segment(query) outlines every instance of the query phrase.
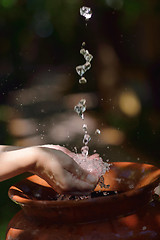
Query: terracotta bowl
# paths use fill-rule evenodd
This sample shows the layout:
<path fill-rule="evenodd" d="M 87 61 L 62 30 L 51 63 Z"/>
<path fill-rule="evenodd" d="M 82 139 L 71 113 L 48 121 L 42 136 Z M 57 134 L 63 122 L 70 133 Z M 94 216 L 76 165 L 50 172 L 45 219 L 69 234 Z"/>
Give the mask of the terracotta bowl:
<path fill-rule="evenodd" d="M 104 176 L 104 183 L 111 186 L 106 190 L 111 193 L 115 192 L 117 194 L 105 196 L 80 200 L 56 200 L 58 195 L 44 180 L 37 176 L 33 175 L 13 186 L 9 190 L 9 196 L 12 200 L 20 205 L 27 217 L 31 217 L 33 219 L 52 219 L 52 222 L 59 222 L 63 223 L 76 222 L 81 223 L 113 218 L 120 216 L 125 216 L 136 211 L 151 201 L 155 187 L 160 183 L 160 169 L 152 165 L 126 162 L 113 162 L 109 171 Z M 105 187 L 101 189 L 98 184 L 94 191 L 106 191 Z"/>

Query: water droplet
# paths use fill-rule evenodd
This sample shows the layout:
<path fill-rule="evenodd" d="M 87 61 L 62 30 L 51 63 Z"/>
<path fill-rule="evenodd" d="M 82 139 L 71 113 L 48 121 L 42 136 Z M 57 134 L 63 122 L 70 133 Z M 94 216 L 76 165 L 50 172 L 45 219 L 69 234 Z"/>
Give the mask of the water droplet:
<path fill-rule="evenodd" d="M 90 69 L 91 67 L 91 66 L 90 62 L 86 62 L 84 65 L 80 65 L 76 67 L 76 70 L 77 74 L 81 76 L 82 77 L 86 71 Z"/>
<path fill-rule="evenodd" d="M 84 146 L 81 148 L 81 152 L 83 156 L 88 156 L 89 147 L 88 146 Z"/>
<path fill-rule="evenodd" d="M 74 150 L 77 155 L 78 150 L 77 152 L 77 147 L 75 145 Z"/>
<path fill-rule="evenodd" d="M 86 52 L 86 51 L 83 47 L 80 51 L 80 54 L 84 55 Z"/>
<path fill-rule="evenodd" d="M 79 78 L 79 83 L 82 84 L 86 84 L 87 82 L 86 78 L 83 77 L 82 76 L 80 80 Z"/>
<path fill-rule="evenodd" d="M 103 192 L 103 195 L 106 196 L 110 193 L 107 192 Z"/>
<path fill-rule="evenodd" d="M 85 134 L 83 140 L 83 142 L 86 146 L 88 144 L 91 139 L 90 135 L 89 134 Z"/>
<path fill-rule="evenodd" d="M 88 71 L 91 67 L 91 66 L 90 62 L 86 62 L 83 66 L 84 66 L 84 70 L 85 72 Z"/>
<path fill-rule="evenodd" d="M 85 17 L 86 20 L 90 19 L 92 16 L 92 12 L 91 8 L 84 6 L 80 8 L 80 15 L 84 17 Z"/>
<path fill-rule="evenodd" d="M 148 228 L 145 226 L 143 226 L 142 229 L 144 231 Z"/>
<path fill-rule="evenodd" d="M 106 185 L 104 182 L 104 178 L 105 177 L 101 176 L 98 183 L 99 184 L 101 188 L 107 188 L 107 190 L 110 186 L 111 185 Z"/>
<path fill-rule="evenodd" d="M 81 76 L 82 77 L 83 76 L 85 72 L 84 67 L 84 65 L 80 65 L 76 67 L 76 70 L 77 74 Z"/>
<path fill-rule="evenodd" d="M 96 129 L 95 134 L 101 134 L 101 131 L 98 129 Z"/>
<path fill-rule="evenodd" d="M 77 112 L 78 115 L 83 119 L 84 119 L 84 115 L 83 114 L 86 110 L 86 100 L 85 99 L 81 99 L 79 103 L 74 107 L 74 111 Z"/>
<path fill-rule="evenodd" d="M 83 130 L 86 134 L 87 132 L 87 124 L 83 124 Z"/>
<path fill-rule="evenodd" d="M 89 51 L 84 49 L 83 47 L 80 51 L 80 55 L 81 53 L 84 57 L 86 61 L 87 62 L 91 62 L 93 58 L 93 57 L 89 52 Z"/>
<path fill-rule="evenodd" d="M 84 57 L 87 62 L 91 62 L 93 58 L 94 57 L 90 54 L 88 50 L 85 50 Z"/>

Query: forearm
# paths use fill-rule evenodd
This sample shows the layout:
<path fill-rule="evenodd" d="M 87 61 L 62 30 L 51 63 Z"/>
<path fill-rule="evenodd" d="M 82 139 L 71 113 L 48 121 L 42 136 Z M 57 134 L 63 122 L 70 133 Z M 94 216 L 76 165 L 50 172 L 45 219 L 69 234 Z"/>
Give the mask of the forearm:
<path fill-rule="evenodd" d="M 37 157 L 36 149 L 31 147 L 18 150 L 5 151 L 3 147 L 4 146 L 0 146 L 0 181 L 2 181 L 10 178 L 25 172 L 31 171 L 34 167 Z"/>
<path fill-rule="evenodd" d="M 21 149 L 25 147 L 22 147 L 16 146 L 6 145 L 0 145 L 0 154 L 3 152 L 11 151 Z"/>

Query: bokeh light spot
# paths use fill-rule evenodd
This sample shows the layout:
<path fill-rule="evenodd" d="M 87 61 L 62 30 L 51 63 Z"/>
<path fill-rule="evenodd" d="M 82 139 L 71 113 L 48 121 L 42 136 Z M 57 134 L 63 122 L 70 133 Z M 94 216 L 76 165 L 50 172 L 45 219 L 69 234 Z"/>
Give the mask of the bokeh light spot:
<path fill-rule="evenodd" d="M 137 95 L 131 90 L 127 90 L 129 91 L 123 92 L 121 93 L 119 97 L 119 106 L 122 112 L 128 116 L 130 117 L 134 117 L 140 113 L 141 109 L 141 104 L 139 99 Z"/>
<path fill-rule="evenodd" d="M 11 7 L 16 4 L 17 0 L 1 0 L 1 4 L 4 8 L 8 8 Z"/>

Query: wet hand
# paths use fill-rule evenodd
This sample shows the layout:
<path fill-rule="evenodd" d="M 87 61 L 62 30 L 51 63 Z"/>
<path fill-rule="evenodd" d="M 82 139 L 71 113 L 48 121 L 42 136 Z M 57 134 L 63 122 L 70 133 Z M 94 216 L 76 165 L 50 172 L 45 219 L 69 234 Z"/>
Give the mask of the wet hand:
<path fill-rule="evenodd" d="M 36 163 L 32 171 L 48 182 L 48 184 L 52 186 L 57 193 L 75 195 L 86 194 L 90 193 L 95 187 L 97 183 L 98 179 L 97 175 L 89 172 L 80 166 L 74 159 L 76 154 L 71 152 L 67 149 L 58 145 L 45 145 L 37 147 L 37 156 Z M 92 155 L 91 158 L 92 160 Z"/>

